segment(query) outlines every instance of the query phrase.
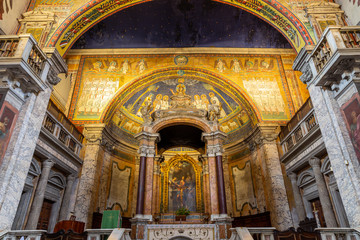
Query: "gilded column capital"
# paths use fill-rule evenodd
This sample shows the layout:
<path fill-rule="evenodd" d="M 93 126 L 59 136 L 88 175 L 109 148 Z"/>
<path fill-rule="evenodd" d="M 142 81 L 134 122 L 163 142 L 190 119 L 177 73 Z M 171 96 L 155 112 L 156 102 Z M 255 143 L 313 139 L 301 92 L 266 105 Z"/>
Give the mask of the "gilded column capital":
<path fill-rule="evenodd" d="M 103 129 L 105 128 L 105 124 L 88 124 L 84 125 L 84 136 L 87 141 L 87 144 L 100 144 L 102 141 Z"/>

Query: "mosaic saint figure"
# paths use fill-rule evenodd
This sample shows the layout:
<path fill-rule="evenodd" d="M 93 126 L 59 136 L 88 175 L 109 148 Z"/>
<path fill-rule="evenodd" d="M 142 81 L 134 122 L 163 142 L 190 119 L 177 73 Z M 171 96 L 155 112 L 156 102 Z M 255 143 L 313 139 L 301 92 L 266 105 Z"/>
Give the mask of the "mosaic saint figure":
<path fill-rule="evenodd" d="M 111 61 L 110 63 L 107 71 L 109 72 L 113 72 L 117 71 L 117 62 L 115 61 Z"/>
<path fill-rule="evenodd" d="M 171 91 L 173 95 L 178 96 L 180 96 L 181 97 L 186 95 L 186 89 L 185 85 L 181 84 L 178 84 L 176 88 L 176 92 L 172 91 L 174 90 L 172 89 L 169 90 Z"/>
<path fill-rule="evenodd" d="M 123 74 L 127 74 L 130 69 L 130 65 L 128 60 L 125 60 L 122 65 L 121 70 L 121 71 Z"/>
<path fill-rule="evenodd" d="M 143 73 L 146 69 L 147 67 L 146 63 L 144 59 L 142 59 L 138 62 L 137 66 L 139 74 Z"/>
<path fill-rule="evenodd" d="M 223 72 L 224 72 L 226 68 L 226 64 L 220 57 L 219 59 L 215 61 L 215 67 L 218 71 L 222 73 Z"/>
<path fill-rule="evenodd" d="M 165 95 L 164 94 L 163 99 L 161 102 L 161 110 L 165 110 L 169 109 L 169 96 Z"/>
<path fill-rule="evenodd" d="M 194 95 L 194 103 L 193 104 L 195 108 L 200 109 L 202 108 L 202 103 L 199 95 Z"/>
<path fill-rule="evenodd" d="M 207 110 L 209 103 L 210 103 L 205 94 L 202 94 L 201 97 L 201 109 L 206 110 Z"/>
<path fill-rule="evenodd" d="M 219 109 L 220 118 L 222 118 L 226 116 L 226 114 L 223 108 L 222 109 L 222 105 L 218 98 L 217 98 L 213 92 L 210 92 L 209 95 L 210 98 L 210 102 L 218 107 Z"/>
<path fill-rule="evenodd" d="M 141 117 L 143 117 L 141 110 L 142 108 L 146 107 L 151 106 L 152 102 L 152 100 L 153 94 L 149 94 L 145 99 L 138 111 L 137 110 L 136 116 Z"/>
<path fill-rule="evenodd" d="M 154 112 L 161 109 L 162 99 L 162 94 L 158 94 L 153 102 L 153 111 L 151 112 Z"/>
<path fill-rule="evenodd" d="M 238 73 L 242 70 L 241 62 L 238 59 L 234 58 L 231 62 L 231 63 L 230 67 L 233 72 Z"/>

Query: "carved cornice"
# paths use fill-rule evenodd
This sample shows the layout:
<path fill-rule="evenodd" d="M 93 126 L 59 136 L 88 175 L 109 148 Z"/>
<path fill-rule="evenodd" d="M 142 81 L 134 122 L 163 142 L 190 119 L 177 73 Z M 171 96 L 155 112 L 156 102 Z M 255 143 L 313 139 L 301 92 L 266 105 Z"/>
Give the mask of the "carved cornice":
<path fill-rule="evenodd" d="M 84 127 L 84 136 L 87 141 L 87 144 L 101 144 L 103 139 L 103 131 L 105 127 L 105 124 L 86 124 Z"/>
<path fill-rule="evenodd" d="M 145 141 L 157 143 L 158 142 L 161 140 L 160 135 L 159 133 L 151 133 L 143 131 L 139 133 L 134 136 L 135 139 L 139 141 L 145 140 Z"/>
<path fill-rule="evenodd" d="M 259 123 L 255 131 L 252 136 L 249 137 L 246 141 L 248 144 L 250 151 L 255 151 L 259 145 L 260 146 L 261 146 L 265 144 L 273 144 L 275 143 L 280 131 L 280 126 L 276 124 L 269 124 Z"/>
<path fill-rule="evenodd" d="M 202 137 L 201 135 L 202 141 L 203 141 L 207 142 L 211 140 L 221 140 L 222 143 L 227 137 L 227 134 L 221 131 L 213 131 L 215 132 L 207 133 L 202 133 Z"/>

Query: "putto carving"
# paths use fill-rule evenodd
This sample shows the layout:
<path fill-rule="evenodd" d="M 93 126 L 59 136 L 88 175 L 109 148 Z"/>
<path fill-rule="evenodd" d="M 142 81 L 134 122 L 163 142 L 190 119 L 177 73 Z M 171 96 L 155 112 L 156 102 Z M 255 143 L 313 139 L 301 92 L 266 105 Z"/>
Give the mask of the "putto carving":
<path fill-rule="evenodd" d="M 57 74 L 54 70 L 50 70 L 48 74 L 48 77 L 47 78 L 49 83 L 54 86 L 58 84 L 61 80 L 61 78 L 59 78 Z"/>
<path fill-rule="evenodd" d="M 300 80 L 304 83 L 306 84 L 307 83 L 313 79 L 313 74 L 309 65 L 307 65 L 304 71 L 303 70 L 303 74 L 300 76 Z"/>

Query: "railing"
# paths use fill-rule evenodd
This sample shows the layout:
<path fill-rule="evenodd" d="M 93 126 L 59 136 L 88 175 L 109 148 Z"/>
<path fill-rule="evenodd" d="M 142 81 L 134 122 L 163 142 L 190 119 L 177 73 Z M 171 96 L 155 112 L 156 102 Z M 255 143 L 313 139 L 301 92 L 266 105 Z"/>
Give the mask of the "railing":
<path fill-rule="evenodd" d="M 79 133 L 81 137 L 78 140 L 74 134 L 70 133 L 70 131 L 66 129 L 64 125 L 60 122 L 48 111 L 46 112 L 45 118 L 43 122 L 43 127 L 50 133 L 54 136 L 63 144 L 69 149 L 77 155 L 79 155 L 80 151 L 82 147 L 82 142 L 79 141 L 80 140 L 82 141 L 83 137 L 81 133 Z M 71 129 L 75 129 L 73 125 Z"/>
<path fill-rule="evenodd" d="M 360 46 L 360 31 L 358 27 L 344 27 L 340 29 L 341 36 L 344 43 L 347 48 L 359 48 Z"/>
<path fill-rule="evenodd" d="M 51 239 L 66 240 L 74 239 L 81 240 L 107 240 L 111 234 L 113 240 L 130 240 L 130 229 L 120 228 L 122 229 L 88 229 L 82 234 L 77 234 L 70 231 L 66 233 L 62 230 L 58 232 L 53 234 L 49 234 L 44 230 L 23 230 L 9 231 L 0 236 L 0 240 L 42 240 L 40 239 L 47 240 Z"/>
<path fill-rule="evenodd" d="M 21 66 L 25 72 L 33 78 L 39 78 L 33 80 L 35 85 L 38 90 L 43 90 L 44 87 L 41 85 L 45 83 L 49 68 L 45 66 L 50 64 L 47 57 L 37 44 L 35 39 L 30 35 L 5 35 L 0 37 L 0 64 L 8 65 L 12 65 L 12 67 L 15 65 Z"/>
<path fill-rule="evenodd" d="M 280 140 L 283 151 L 283 155 L 290 150 L 311 132 L 311 130 L 317 126 L 317 123 L 314 110 L 310 99 L 308 99 L 306 103 L 302 106 L 285 127 L 284 126 L 279 135 Z"/>
<path fill-rule="evenodd" d="M 18 230 L 16 231 L 10 231 L 1 236 L 0 235 L 0 240 L 40 240 L 42 235 L 47 232 L 43 230 Z"/>
<path fill-rule="evenodd" d="M 329 26 L 324 32 L 322 37 L 317 44 L 310 54 L 316 71 L 312 72 L 314 76 L 318 76 L 321 72 L 321 77 L 316 81 L 316 85 L 320 86 L 327 85 L 325 86 L 331 85 L 329 79 L 335 79 L 336 77 L 333 70 L 331 70 L 331 66 L 339 64 L 345 59 L 354 54 L 354 49 L 358 49 L 360 52 L 360 26 L 343 27 L 337 26 Z M 340 70 L 335 74 L 341 77 L 342 72 Z M 346 62 L 342 62 L 346 65 Z"/>
<path fill-rule="evenodd" d="M 230 240 L 236 240 L 249 239 L 253 238 L 255 240 L 274 240 L 274 232 L 276 229 L 272 227 L 264 228 L 254 228 L 251 227 L 247 228 L 233 228 L 229 230 L 233 233 L 232 234 Z"/>
<path fill-rule="evenodd" d="M 312 110 L 313 111 L 309 112 L 305 119 L 300 120 L 300 121 L 296 127 L 294 131 L 293 129 L 286 137 L 285 135 L 285 140 L 280 143 L 283 149 L 284 154 L 290 150 L 311 132 L 311 131 L 317 124 L 316 118 L 315 116 L 315 112 Z"/>
<path fill-rule="evenodd" d="M 19 39 L 12 39 L 14 38 L 7 39 L 2 38 L 1 40 L 0 38 L 0 57 L 13 57 L 15 54 L 16 49 L 17 51 L 17 47 L 19 43 Z"/>
<path fill-rule="evenodd" d="M 114 240 L 131 240 L 130 235 L 130 229 L 126 229 L 122 228 L 123 229 L 88 229 L 86 230 L 87 234 L 87 240 L 106 240 L 109 238 L 110 238 Z"/>
<path fill-rule="evenodd" d="M 314 230 L 317 231 L 320 233 L 321 237 L 322 240 L 360 240 L 360 237 L 359 232 L 354 229 L 350 228 L 318 228 Z"/>
<path fill-rule="evenodd" d="M 112 231 L 112 229 L 87 229 L 86 232 L 88 233 L 87 240 L 107 240 L 110 235 Z"/>

